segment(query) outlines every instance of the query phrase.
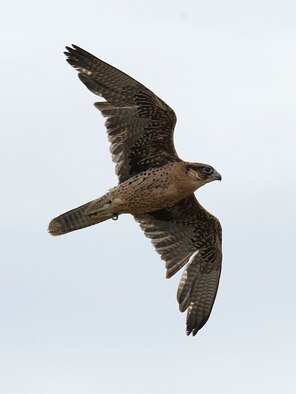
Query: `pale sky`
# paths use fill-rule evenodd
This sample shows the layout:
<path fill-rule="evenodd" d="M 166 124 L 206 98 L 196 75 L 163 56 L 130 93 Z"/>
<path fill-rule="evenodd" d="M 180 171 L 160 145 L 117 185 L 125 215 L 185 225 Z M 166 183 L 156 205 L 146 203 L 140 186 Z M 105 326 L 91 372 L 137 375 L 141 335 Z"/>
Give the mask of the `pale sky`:
<path fill-rule="evenodd" d="M 211 393 L 244 394 L 291 394 L 296 392 L 295 300 L 296 140 L 296 1 L 202 1 L 198 0 L 141 2 L 133 0 L 24 2 L 3 0 L 0 13 L 1 51 L 1 176 L 0 343 L 0 392 L 7 394 L 148 394 Z M 178 311 L 176 292 L 180 274 L 169 280 L 165 279 L 164 264 L 131 216 L 127 216 L 57 238 L 48 235 L 47 226 L 50 219 L 67 210 L 100 196 L 117 183 L 102 117 L 92 104 L 99 99 L 83 86 L 76 73 L 65 61 L 64 47 L 73 43 L 78 45 L 137 79 L 166 101 L 176 112 L 178 119 L 175 135 L 176 150 L 184 160 L 210 163 L 222 174 L 223 181 L 211 183 L 196 193 L 203 206 L 219 218 L 223 227 L 223 269 L 217 298 L 209 321 L 194 338 L 185 335 L 185 315 Z"/>

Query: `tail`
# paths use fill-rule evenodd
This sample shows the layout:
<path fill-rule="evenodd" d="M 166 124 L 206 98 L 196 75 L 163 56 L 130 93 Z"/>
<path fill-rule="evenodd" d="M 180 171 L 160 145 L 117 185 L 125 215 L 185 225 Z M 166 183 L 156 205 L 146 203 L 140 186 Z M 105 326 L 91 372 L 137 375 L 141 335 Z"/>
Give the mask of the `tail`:
<path fill-rule="evenodd" d="M 102 222 L 112 218 L 117 218 L 117 213 L 112 211 L 112 203 L 110 199 L 109 192 L 107 194 L 97 199 L 87 203 L 77 208 L 71 210 L 53 219 L 49 224 L 48 230 L 51 235 L 55 236 L 60 235 Z"/>

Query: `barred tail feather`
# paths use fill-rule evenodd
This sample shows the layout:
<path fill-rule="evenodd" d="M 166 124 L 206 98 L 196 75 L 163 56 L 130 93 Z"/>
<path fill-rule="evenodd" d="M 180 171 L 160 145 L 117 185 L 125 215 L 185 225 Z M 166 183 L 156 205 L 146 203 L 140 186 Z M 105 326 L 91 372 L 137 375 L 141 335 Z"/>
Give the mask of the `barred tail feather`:
<path fill-rule="evenodd" d="M 55 236 L 60 235 L 80 229 L 90 226 L 94 225 L 112 218 L 112 217 L 116 216 L 116 213 L 112 212 L 112 207 L 109 197 L 108 199 L 108 193 L 100 198 L 87 203 L 81 206 L 64 213 L 57 217 L 52 220 L 49 224 L 48 231 L 51 235 Z"/>

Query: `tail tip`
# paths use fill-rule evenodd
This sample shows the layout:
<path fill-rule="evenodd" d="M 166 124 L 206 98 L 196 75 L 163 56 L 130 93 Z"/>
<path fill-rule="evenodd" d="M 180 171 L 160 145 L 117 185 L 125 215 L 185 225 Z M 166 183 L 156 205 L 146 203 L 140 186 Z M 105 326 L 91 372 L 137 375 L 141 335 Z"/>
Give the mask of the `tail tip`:
<path fill-rule="evenodd" d="M 53 235 L 51 236 L 56 236 L 64 234 L 63 233 L 61 226 L 58 220 L 56 218 L 50 221 L 52 222 L 49 223 L 48 230 L 49 234 Z"/>

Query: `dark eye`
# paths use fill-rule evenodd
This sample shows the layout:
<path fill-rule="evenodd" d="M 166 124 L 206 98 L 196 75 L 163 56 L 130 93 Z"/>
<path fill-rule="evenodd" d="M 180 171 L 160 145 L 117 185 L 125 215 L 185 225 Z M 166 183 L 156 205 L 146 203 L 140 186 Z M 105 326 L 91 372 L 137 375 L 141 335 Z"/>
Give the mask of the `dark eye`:
<path fill-rule="evenodd" d="M 205 174 L 209 175 L 213 172 L 213 168 L 209 166 L 204 166 L 202 169 L 204 173 L 207 173 Z"/>

